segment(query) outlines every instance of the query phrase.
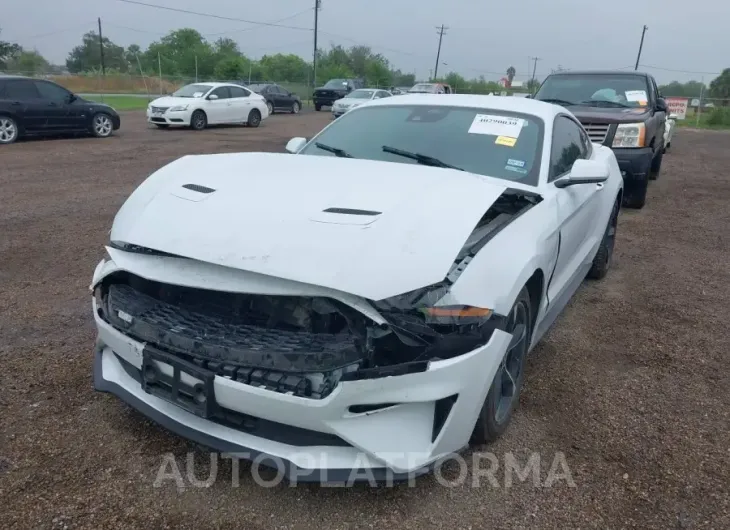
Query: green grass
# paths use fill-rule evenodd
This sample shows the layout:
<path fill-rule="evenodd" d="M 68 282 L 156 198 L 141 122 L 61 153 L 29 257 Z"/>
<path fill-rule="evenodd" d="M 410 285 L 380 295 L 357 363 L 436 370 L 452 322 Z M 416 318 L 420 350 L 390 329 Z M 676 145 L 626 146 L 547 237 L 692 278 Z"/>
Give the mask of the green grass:
<path fill-rule="evenodd" d="M 676 120 L 677 127 L 682 127 L 706 129 L 725 130 L 730 129 L 730 124 L 712 124 L 708 123 L 710 116 L 714 109 L 705 109 L 700 115 L 699 122 L 697 119 L 696 111 L 693 109 L 688 109 L 687 115 L 685 120 Z"/>
<path fill-rule="evenodd" d="M 146 109 L 150 101 L 157 96 L 153 96 L 149 99 L 146 97 L 124 96 L 109 96 L 98 94 L 100 95 L 93 95 L 85 96 L 85 99 L 101 102 L 110 106 L 117 110 L 142 110 Z"/>

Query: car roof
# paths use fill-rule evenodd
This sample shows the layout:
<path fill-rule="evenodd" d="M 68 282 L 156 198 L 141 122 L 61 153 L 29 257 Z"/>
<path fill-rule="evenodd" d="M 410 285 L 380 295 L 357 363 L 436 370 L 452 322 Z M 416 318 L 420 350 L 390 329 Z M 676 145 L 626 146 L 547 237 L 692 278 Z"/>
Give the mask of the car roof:
<path fill-rule="evenodd" d="M 648 77 L 649 73 L 637 71 L 617 70 L 570 70 L 566 71 L 555 72 L 550 76 L 557 75 L 615 75 L 619 74 L 624 75 L 631 75 L 644 77 Z"/>
<path fill-rule="evenodd" d="M 481 108 L 533 115 L 542 119 L 547 123 L 551 123 L 556 115 L 567 112 L 564 108 L 553 104 L 528 98 L 523 98 L 507 96 L 472 95 L 468 94 L 407 94 L 394 98 L 374 100 L 364 108 L 376 106 L 396 106 L 419 105 Z"/>

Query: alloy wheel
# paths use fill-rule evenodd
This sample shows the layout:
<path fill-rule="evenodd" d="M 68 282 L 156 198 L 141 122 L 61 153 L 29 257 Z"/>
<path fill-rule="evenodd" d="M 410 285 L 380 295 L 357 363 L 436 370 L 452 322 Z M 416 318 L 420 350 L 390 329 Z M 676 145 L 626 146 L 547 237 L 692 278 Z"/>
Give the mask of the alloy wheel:
<path fill-rule="evenodd" d="M 0 143 L 12 143 L 16 139 L 18 134 L 18 130 L 16 125 L 14 121 L 8 118 L 0 118 Z"/>
<path fill-rule="evenodd" d="M 112 131 L 112 125 L 111 121 L 109 117 L 103 114 L 98 114 L 100 115 L 95 116 L 93 125 L 95 134 L 100 137 L 106 137 L 110 135 Z"/>

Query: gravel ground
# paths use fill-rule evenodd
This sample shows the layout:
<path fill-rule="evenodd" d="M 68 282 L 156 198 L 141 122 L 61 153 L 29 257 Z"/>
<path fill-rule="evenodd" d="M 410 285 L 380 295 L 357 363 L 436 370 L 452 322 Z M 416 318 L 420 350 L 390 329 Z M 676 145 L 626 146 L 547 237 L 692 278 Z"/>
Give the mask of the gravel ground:
<path fill-rule="evenodd" d="M 310 486 L 264 488 L 256 484 L 244 463 L 235 475 L 228 460 L 218 464 L 217 478 L 208 488 L 177 488 L 172 480 L 154 486 L 165 455 L 174 455 L 184 477 L 186 454 L 194 455 L 199 480 L 210 474 L 209 454 L 152 424 L 113 397 L 92 391 L 92 346 L 94 340 L 88 286 L 116 211 L 131 191 L 152 171 L 184 154 L 250 150 L 281 151 L 289 136 L 310 136 L 328 122 L 329 113 L 272 117 L 260 129 L 222 128 L 199 133 L 147 129 L 141 114 L 125 113 L 121 132 L 109 140 L 69 139 L 23 142 L 0 149 L 0 516 L 2 528 L 353 528 L 357 527 L 442 528 L 730 528 L 730 382 L 726 360 L 730 345 L 724 319 L 730 300 L 730 181 L 730 134 L 679 129 L 659 180 L 651 185 L 647 206 L 641 211 L 626 210 L 621 214 L 614 267 L 604 281 L 586 284 L 528 362 L 526 386 L 511 429 L 497 444 L 485 448 L 499 463 L 494 484 L 482 476 L 476 488 L 470 462 L 466 481 L 448 488 L 434 475 L 418 481 L 415 486 L 334 488 Z M 541 487 L 503 471 L 510 454 L 523 466 L 531 452 L 539 452 Z M 563 453 L 571 477 L 546 484 L 555 455 Z M 459 475 L 459 465 L 448 464 L 442 476 L 451 479 Z"/>

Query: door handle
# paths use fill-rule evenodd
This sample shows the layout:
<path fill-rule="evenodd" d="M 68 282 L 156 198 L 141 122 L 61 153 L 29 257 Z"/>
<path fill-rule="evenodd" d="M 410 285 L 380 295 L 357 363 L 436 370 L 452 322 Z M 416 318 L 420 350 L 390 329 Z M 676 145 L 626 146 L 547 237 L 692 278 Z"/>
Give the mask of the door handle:
<path fill-rule="evenodd" d="M 22 104 L 22 103 L 18 101 L 13 101 L 15 102 L 11 103 L 11 106 L 21 106 Z"/>
<path fill-rule="evenodd" d="M 604 184 L 602 183 L 597 183 L 596 186 L 597 190 L 602 190 L 604 188 Z"/>

